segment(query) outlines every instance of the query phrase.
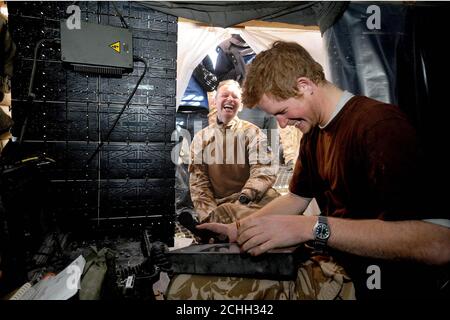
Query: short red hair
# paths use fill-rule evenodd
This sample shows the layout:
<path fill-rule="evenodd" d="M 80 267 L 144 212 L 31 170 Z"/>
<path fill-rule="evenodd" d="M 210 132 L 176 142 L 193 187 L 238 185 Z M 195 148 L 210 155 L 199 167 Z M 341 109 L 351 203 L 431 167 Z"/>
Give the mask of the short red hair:
<path fill-rule="evenodd" d="M 313 59 L 309 53 L 303 47 L 296 43 L 278 41 L 273 44 L 271 48 L 258 54 L 251 64 L 245 79 L 243 91 L 243 104 L 247 107 L 251 108 L 258 104 L 264 94 L 269 95 L 275 99 L 280 100 L 285 100 L 292 97 L 298 96 L 297 79 L 301 77 L 306 77 L 317 84 L 325 82 L 323 67 Z"/>

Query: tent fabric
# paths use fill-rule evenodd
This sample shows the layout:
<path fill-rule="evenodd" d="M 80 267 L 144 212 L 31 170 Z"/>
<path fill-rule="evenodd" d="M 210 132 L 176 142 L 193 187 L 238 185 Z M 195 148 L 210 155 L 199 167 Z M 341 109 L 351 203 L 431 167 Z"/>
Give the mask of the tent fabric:
<path fill-rule="evenodd" d="M 405 36 L 405 18 L 408 7 L 389 4 L 377 4 L 382 14 L 380 21 L 380 30 L 370 30 L 367 26 L 367 19 L 371 14 L 366 12 L 369 4 L 359 3 L 352 3 L 340 19 L 330 28 L 326 31 L 323 37 L 330 59 L 334 63 L 330 64 L 332 76 L 330 79 L 341 88 L 345 89 L 353 93 L 367 96 L 388 103 L 398 104 L 396 75 L 397 73 L 398 49 Z M 389 19 L 384 17 L 395 17 L 395 19 Z"/>
<path fill-rule="evenodd" d="M 273 42 L 278 41 L 283 41 L 296 42 L 303 46 L 319 64 L 323 66 L 326 79 L 330 79 L 330 75 L 328 65 L 328 61 L 325 48 L 320 34 L 316 31 L 282 28 L 246 27 L 241 33 L 242 38 L 246 41 L 255 52 L 257 54 L 270 48 Z"/>
<path fill-rule="evenodd" d="M 183 94 L 187 87 L 193 71 L 196 67 L 205 57 L 208 52 L 230 36 L 229 32 L 223 28 L 207 27 L 201 27 L 193 23 L 187 22 L 179 22 L 178 27 L 177 65 L 177 96 L 176 101 L 177 109 L 180 104 Z"/>
<path fill-rule="evenodd" d="M 202 22 L 212 26 L 227 28 L 251 20 L 261 20 L 273 22 L 280 22 L 305 25 L 318 25 L 322 33 L 326 31 L 342 14 L 348 5 L 348 2 L 306 1 L 264 1 L 240 2 L 236 1 L 222 2 L 213 2 L 207 1 L 203 2 L 155 1 L 144 1 L 138 3 L 144 6 L 168 14 Z"/>

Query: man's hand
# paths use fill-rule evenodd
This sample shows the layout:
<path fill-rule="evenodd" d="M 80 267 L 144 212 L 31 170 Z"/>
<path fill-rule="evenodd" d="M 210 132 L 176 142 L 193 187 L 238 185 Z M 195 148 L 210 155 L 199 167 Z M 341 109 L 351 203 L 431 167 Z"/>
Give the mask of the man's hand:
<path fill-rule="evenodd" d="M 247 205 L 251 200 L 245 193 L 241 193 L 238 199 L 238 202 L 243 205 Z"/>
<path fill-rule="evenodd" d="M 269 215 L 267 216 L 253 217 L 251 216 L 245 219 L 241 220 L 239 229 L 237 242 L 241 247 L 243 251 L 247 251 L 250 254 L 256 256 L 274 248 L 287 247 L 308 241 L 313 239 L 312 231 L 316 217 L 302 216 L 279 215 L 275 216 Z"/>
<path fill-rule="evenodd" d="M 236 192 L 238 193 L 233 193 L 233 194 L 224 198 L 218 199 L 216 199 L 216 202 L 218 206 L 224 203 L 229 203 L 237 201 L 239 197 L 240 193 Z"/>
<path fill-rule="evenodd" d="M 260 216 L 253 217 L 251 216 L 239 221 L 239 230 L 236 223 L 227 224 L 215 223 L 207 223 L 197 226 L 198 229 L 206 229 L 227 236 L 230 242 L 237 242 L 241 247 L 243 251 L 247 251 L 250 254 L 256 256 L 274 248 L 286 247 L 302 243 L 313 239 L 312 230 L 317 217 L 311 216 L 272 215 L 268 216 Z"/>
<path fill-rule="evenodd" d="M 236 242 L 237 238 L 237 230 L 236 223 L 227 224 L 215 223 L 204 223 L 196 226 L 197 229 L 204 230 L 208 230 L 216 233 L 222 235 L 227 236 L 229 240 L 229 242 Z"/>

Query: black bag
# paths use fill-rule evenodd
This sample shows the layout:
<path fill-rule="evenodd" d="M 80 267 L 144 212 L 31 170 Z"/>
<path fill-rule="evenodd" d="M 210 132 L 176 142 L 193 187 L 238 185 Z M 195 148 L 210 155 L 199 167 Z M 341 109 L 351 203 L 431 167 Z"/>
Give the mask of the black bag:
<path fill-rule="evenodd" d="M 193 72 L 193 76 L 198 82 L 205 91 L 210 92 L 215 91 L 218 85 L 218 79 L 216 75 L 212 72 L 212 64 L 209 57 L 207 55 L 204 60 L 195 68 Z M 210 68 L 207 67 L 210 66 Z"/>

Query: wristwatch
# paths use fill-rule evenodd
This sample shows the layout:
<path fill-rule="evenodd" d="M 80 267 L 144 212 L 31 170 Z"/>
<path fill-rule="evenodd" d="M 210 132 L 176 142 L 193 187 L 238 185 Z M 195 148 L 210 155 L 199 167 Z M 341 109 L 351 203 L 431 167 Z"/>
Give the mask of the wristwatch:
<path fill-rule="evenodd" d="M 243 193 L 241 194 L 240 195 L 238 199 L 241 204 L 248 204 L 250 201 L 249 197 Z"/>
<path fill-rule="evenodd" d="M 322 253 L 327 251 L 327 242 L 331 234 L 331 231 L 329 226 L 327 217 L 325 216 L 319 215 L 316 223 L 313 228 L 313 233 L 314 237 L 313 246 L 315 250 Z"/>

